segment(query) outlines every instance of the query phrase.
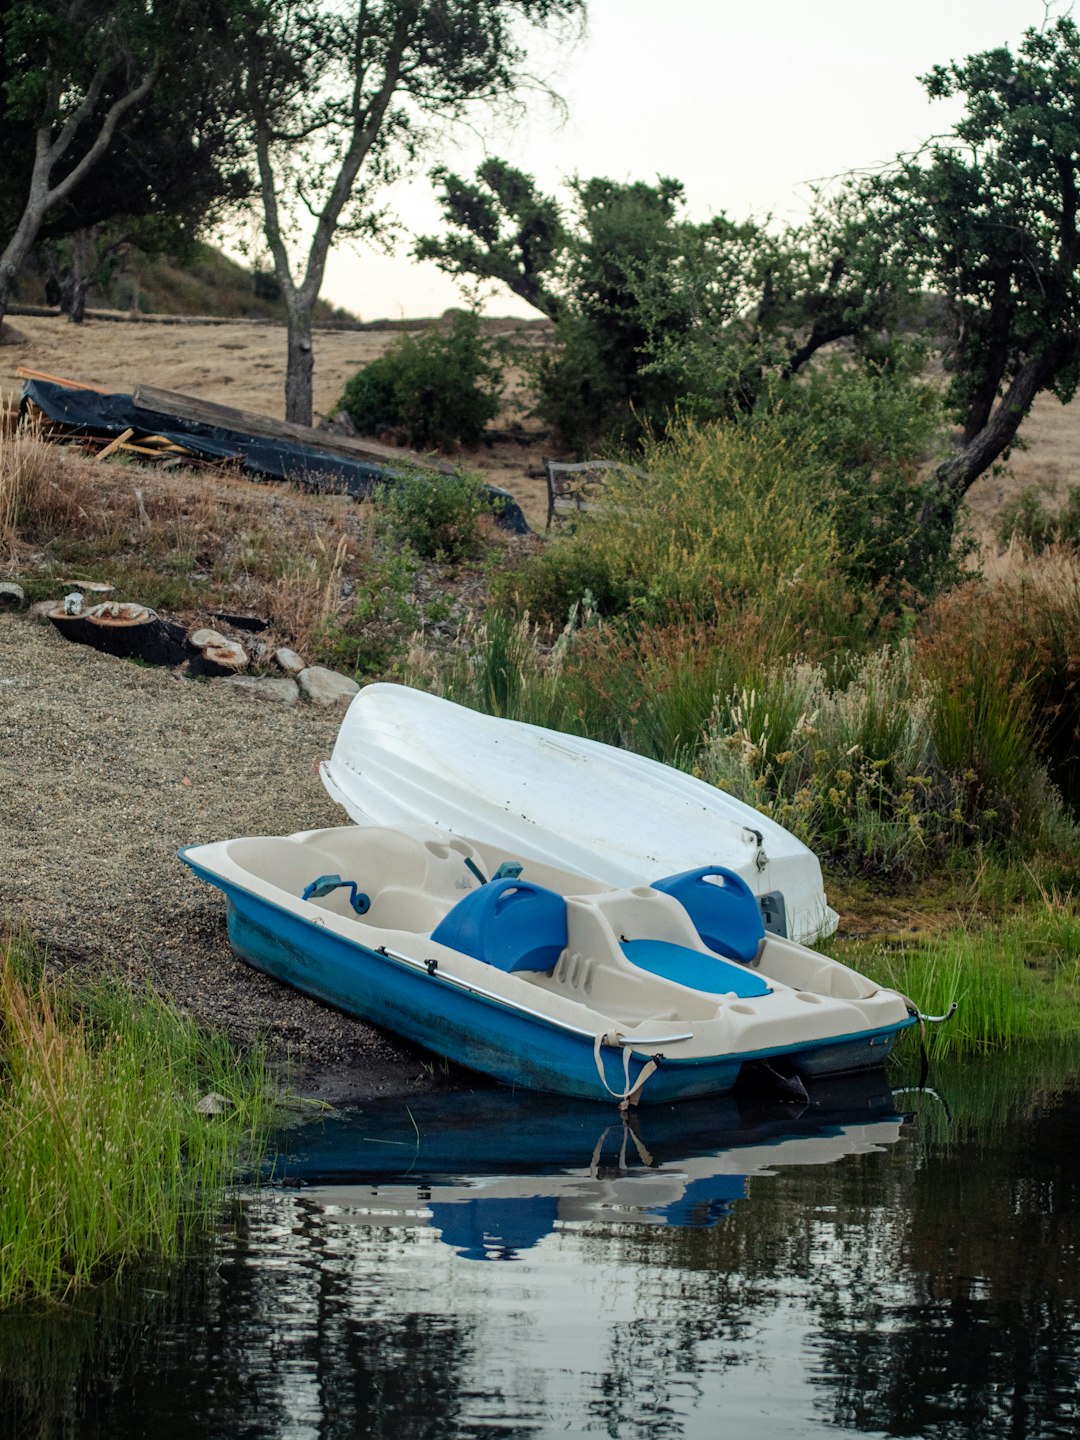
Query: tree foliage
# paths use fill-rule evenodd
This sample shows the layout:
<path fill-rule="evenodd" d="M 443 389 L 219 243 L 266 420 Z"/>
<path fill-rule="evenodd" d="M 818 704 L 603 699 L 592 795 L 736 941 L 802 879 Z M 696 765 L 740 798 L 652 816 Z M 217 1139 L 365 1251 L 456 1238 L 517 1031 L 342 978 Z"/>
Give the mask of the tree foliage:
<path fill-rule="evenodd" d="M 1080 33 L 1071 18 L 1060 18 L 1040 30 L 1028 29 L 1015 53 L 1003 46 L 933 70 L 922 82 L 931 98 L 963 97 L 966 109 L 953 134 L 900 166 L 876 187 L 886 210 L 881 236 L 892 262 L 944 298 L 951 324 L 945 355 L 950 377 L 949 398 L 962 432 L 956 452 L 938 468 L 924 511 L 923 524 L 950 533 L 959 503 L 973 481 L 1008 450 L 1037 393 L 1049 389 L 1064 402 L 1074 397 L 1080 376 Z"/>
<path fill-rule="evenodd" d="M 6 143 L 0 159 L 0 236 L 5 244 L 0 264 L 0 314 L 6 306 L 12 283 L 37 238 L 56 239 L 123 217 L 141 219 L 161 230 L 170 218 L 190 230 L 244 190 L 243 165 L 233 124 L 226 59 L 235 16 L 232 0 L 120 0 L 107 8 L 79 0 L 43 7 L 28 0 L 7 0 L 0 18 L 0 98 Z"/>
<path fill-rule="evenodd" d="M 555 278 L 569 241 L 560 205 L 554 198 L 537 193 L 533 177 L 492 156 L 478 167 L 475 181 L 468 181 L 442 166 L 432 172 L 448 229 L 446 235 L 419 237 L 414 250 L 417 260 L 432 260 L 449 275 L 496 280 L 550 318 L 557 319 L 562 305 Z"/>
<path fill-rule="evenodd" d="M 405 170 L 432 137 L 434 126 L 458 120 L 471 106 L 509 101 L 523 78 L 526 59 L 522 27 L 555 27 L 577 15 L 583 0 L 355 0 L 340 7 L 321 0 L 255 0 L 242 84 L 259 172 L 266 236 L 290 319 L 286 409 L 289 419 L 311 422 L 311 316 L 334 237 L 371 238 L 382 234 L 388 219 L 377 205 L 378 188 Z M 304 231 L 307 251 L 294 258 L 289 241 Z"/>
<path fill-rule="evenodd" d="M 655 183 L 618 183 L 601 177 L 573 181 L 568 215 L 554 198 L 538 193 L 531 178 L 499 161 L 489 161 L 469 183 L 444 170 L 437 173 L 446 230 L 442 237 L 422 237 L 415 252 L 459 277 L 501 281 L 556 321 L 556 345 L 539 362 L 540 410 L 568 448 L 580 451 L 603 440 L 622 441 L 665 426 L 677 408 L 711 418 L 749 412 L 759 400 L 767 376 L 792 376 L 828 343 L 853 337 L 863 351 L 876 355 L 905 302 L 905 289 L 866 226 L 868 209 L 876 202 L 863 187 L 848 186 L 837 196 L 820 200 L 810 223 L 780 231 L 754 221 L 737 223 L 722 214 L 702 223 L 687 218 L 681 182 L 661 176 Z M 526 244 L 538 228 L 544 243 Z"/>

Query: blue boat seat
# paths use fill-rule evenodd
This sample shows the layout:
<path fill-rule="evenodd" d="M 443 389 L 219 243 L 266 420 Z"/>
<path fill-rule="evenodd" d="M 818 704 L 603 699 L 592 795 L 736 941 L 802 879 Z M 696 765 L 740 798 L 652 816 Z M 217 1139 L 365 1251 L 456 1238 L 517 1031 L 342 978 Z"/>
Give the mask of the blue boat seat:
<path fill-rule="evenodd" d="M 492 880 L 463 897 L 444 917 L 432 933 L 431 940 L 490 964 L 504 972 L 552 970 L 567 944 L 567 915 L 565 898 L 555 892 L 537 884 L 514 877 Z"/>
<path fill-rule="evenodd" d="M 724 867 L 712 866 L 679 873 L 651 883 L 651 888 L 672 896 L 682 905 L 703 942 L 715 953 L 749 965 L 756 957 L 765 933 L 764 924 L 757 901 L 744 879 Z"/>
<path fill-rule="evenodd" d="M 671 942 L 653 939 L 622 940 L 621 948 L 628 961 L 636 967 L 684 986 L 711 994 L 734 994 L 740 998 L 753 998 L 771 993 L 771 989 L 757 973 L 731 961 L 699 952 Z"/>

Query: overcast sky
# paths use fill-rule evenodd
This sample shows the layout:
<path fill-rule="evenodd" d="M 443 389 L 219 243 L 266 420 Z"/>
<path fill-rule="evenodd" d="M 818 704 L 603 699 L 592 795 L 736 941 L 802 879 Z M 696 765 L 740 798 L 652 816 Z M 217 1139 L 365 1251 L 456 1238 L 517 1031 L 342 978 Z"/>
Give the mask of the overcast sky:
<path fill-rule="evenodd" d="M 1042 0 L 770 0 L 736 4 L 729 0 L 591 0 L 586 36 L 561 54 L 542 47 L 532 57 L 567 102 L 570 116 L 561 126 L 543 102 L 531 104 L 526 122 L 504 134 L 466 135 L 440 158 L 468 175 L 487 151 L 535 175 L 544 189 L 555 190 L 572 175 L 651 181 L 660 173 L 685 182 L 690 217 L 701 220 L 722 211 L 732 217 L 797 219 L 807 206 L 809 184 L 854 169 L 874 166 L 948 128 L 958 111 L 945 102 L 930 103 L 916 78 L 934 66 L 1004 43 L 1014 48 L 1026 28 L 1043 23 Z M 459 288 L 432 265 L 417 265 L 403 242 L 394 258 L 340 246 L 330 260 L 323 295 L 366 318 L 436 315 L 462 301 Z M 393 206 L 413 233 L 438 230 L 438 212 L 423 173 L 395 191 Z M 485 304 L 489 314 L 536 314 L 508 292 L 499 291 Z"/>

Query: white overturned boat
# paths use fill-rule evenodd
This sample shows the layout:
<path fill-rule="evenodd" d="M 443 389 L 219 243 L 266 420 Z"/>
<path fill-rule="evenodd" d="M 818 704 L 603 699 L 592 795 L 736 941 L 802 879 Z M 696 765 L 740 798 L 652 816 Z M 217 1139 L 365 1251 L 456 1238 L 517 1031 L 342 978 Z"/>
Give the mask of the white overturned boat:
<path fill-rule="evenodd" d="M 903 996 L 814 951 L 765 930 L 755 895 L 736 873 L 713 864 L 654 879 L 652 884 L 615 888 L 507 849 L 495 839 L 471 840 L 429 826 L 346 826 L 283 837 L 242 838 L 185 848 L 180 858 L 227 896 L 230 942 L 252 964 L 325 1001 L 379 1024 L 432 1051 L 511 1085 L 589 1099 L 655 1103 L 730 1091 L 748 1063 L 799 1079 L 871 1069 L 884 1063 L 897 1035 L 916 1020 Z"/>
<path fill-rule="evenodd" d="M 360 825 L 431 824 L 450 835 L 477 836 L 508 851 L 615 886 L 646 885 L 661 876 L 706 865 L 721 865 L 742 877 L 754 892 L 768 930 L 807 944 L 834 931 L 839 917 L 826 903 L 820 866 L 812 852 L 784 828 L 716 787 L 653 760 L 589 740 L 479 713 L 441 698 L 403 686 L 376 683 L 363 689 L 349 706 L 331 757 L 319 769 L 328 794 Z"/>

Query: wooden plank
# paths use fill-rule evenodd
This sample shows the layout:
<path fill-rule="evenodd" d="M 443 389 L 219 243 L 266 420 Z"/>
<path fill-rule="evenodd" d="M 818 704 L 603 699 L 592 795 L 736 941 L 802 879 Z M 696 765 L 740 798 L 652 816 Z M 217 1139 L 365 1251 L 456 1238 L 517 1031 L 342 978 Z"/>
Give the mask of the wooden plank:
<path fill-rule="evenodd" d="M 59 377 L 52 374 L 20 365 L 15 372 L 16 378 L 38 380 L 56 384 L 68 389 L 84 390 L 93 391 L 97 393 L 109 393 L 100 387 L 68 378 Z"/>
<path fill-rule="evenodd" d="M 103 449 L 98 452 L 96 459 L 103 460 L 117 451 L 127 443 L 135 433 L 134 429 L 128 428 L 106 445 Z"/>
<path fill-rule="evenodd" d="M 147 409 L 267 439 L 303 444 L 349 458 L 380 464 L 417 467 L 447 474 L 455 473 L 453 466 L 444 461 L 367 440 L 356 440 L 307 427 L 150 386 L 140 385 L 134 391 L 134 404 Z"/>

